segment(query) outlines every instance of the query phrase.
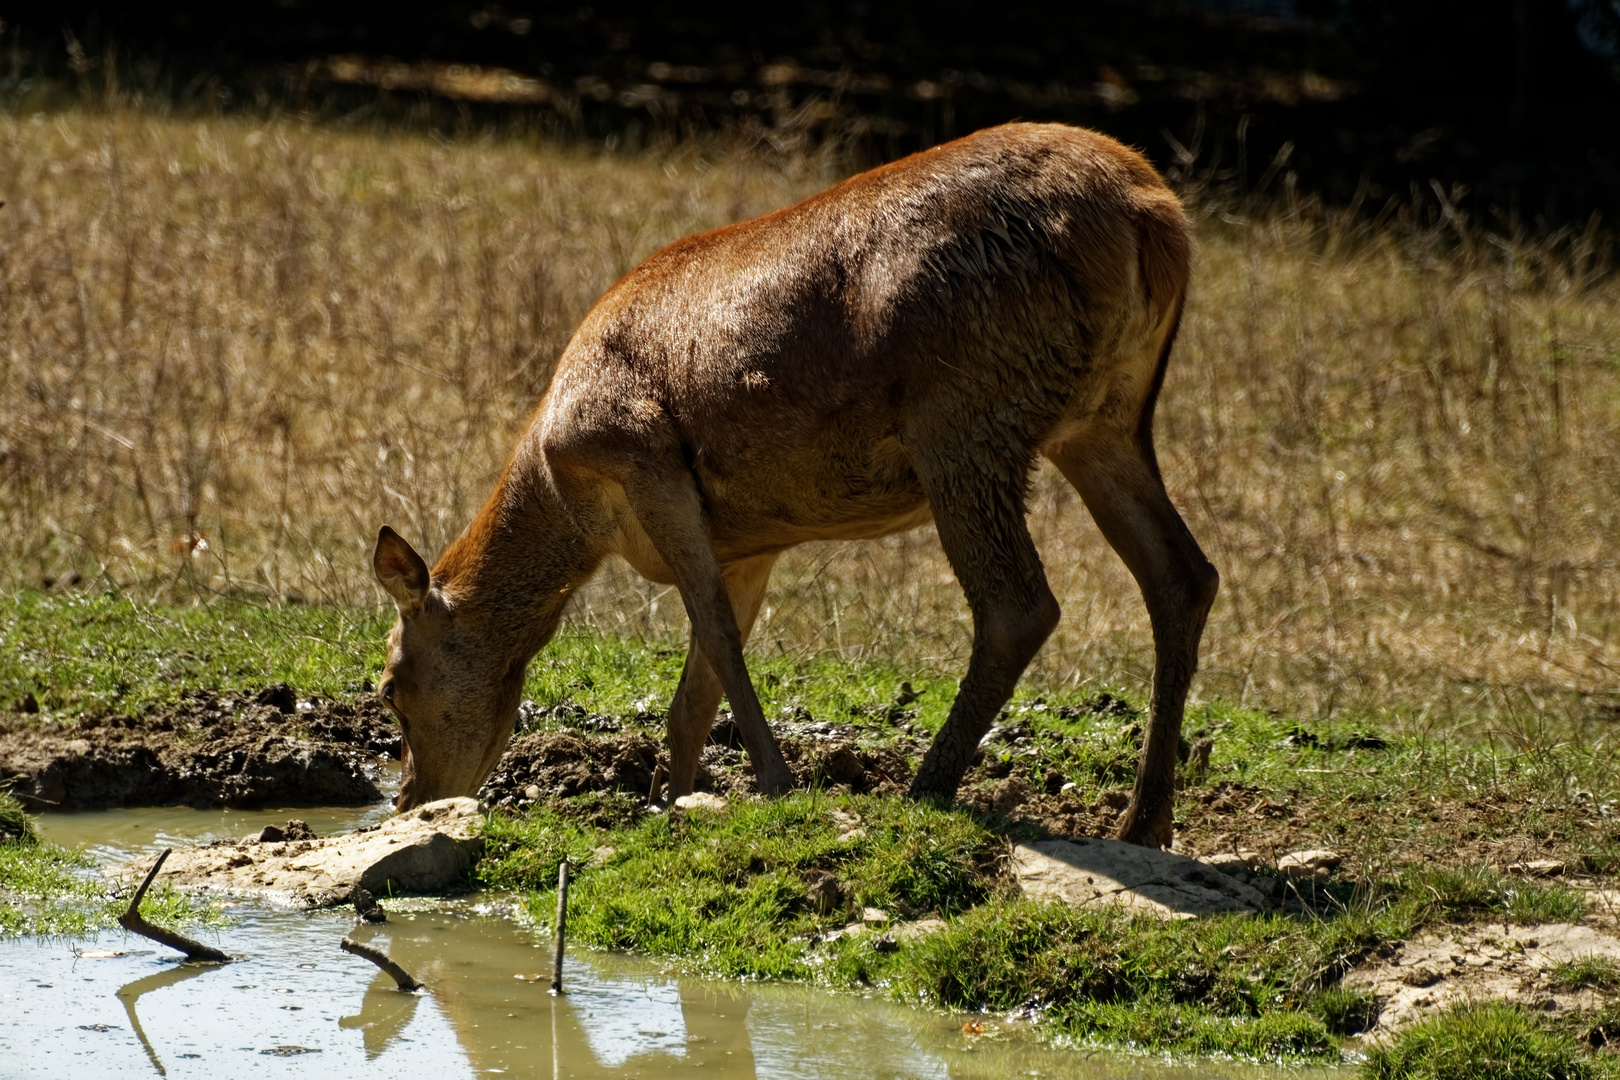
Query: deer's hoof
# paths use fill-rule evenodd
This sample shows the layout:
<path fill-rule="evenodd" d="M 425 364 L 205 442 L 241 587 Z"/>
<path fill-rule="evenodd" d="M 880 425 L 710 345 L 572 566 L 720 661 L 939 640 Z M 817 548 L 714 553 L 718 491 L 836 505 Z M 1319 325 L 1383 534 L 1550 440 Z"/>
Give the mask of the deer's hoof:
<path fill-rule="evenodd" d="M 1168 811 L 1154 815 L 1140 813 L 1137 804 L 1133 803 L 1126 809 L 1116 833 L 1117 839 L 1144 847 L 1169 849 L 1173 842 L 1173 814 Z"/>

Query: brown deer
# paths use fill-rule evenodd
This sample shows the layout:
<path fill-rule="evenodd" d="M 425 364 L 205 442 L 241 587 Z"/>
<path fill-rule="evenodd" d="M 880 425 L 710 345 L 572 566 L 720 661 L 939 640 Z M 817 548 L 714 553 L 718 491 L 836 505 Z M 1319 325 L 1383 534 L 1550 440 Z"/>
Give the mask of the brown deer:
<path fill-rule="evenodd" d="M 527 663 L 552 636 L 570 596 L 612 552 L 650 580 L 677 586 L 692 624 L 690 651 L 668 717 L 670 798 L 689 792 L 722 695 L 729 699 L 761 791 L 780 794 L 792 780 L 754 692 L 742 653 L 776 558 L 806 540 L 873 538 L 933 522 L 972 611 L 974 640 L 967 672 L 946 721 L 916 773 L 912 796 L 952 798 L 981 738 L 1061 614 L 1026 526 L 1025 489 L 1038 452 L 1059 467 L 1139 583 L 1151 617 L 1156 654 L 1151 714 L 1135 787 L 1118 835 L 1143 845 L 1170 845 L 1175 762 L 1184 704 L 1218 578 L 1166 494 L 1151 441 L 1152 416 L 1187 289 L 1190 234 L 1178 200 L 1142 156 L 1098 133 L 1059 125 L 1015 124 L 989 129 L 856 176 L 792 208 L 681 240 L 654 254 L 611 288 L 585 317 L 484 509 L 432 567 L 385 525 L 374 550 L 375 576 L 399 607 L 379 692 L 401 721 L 407 748 L 399 808 L 477 791 L 511 734 Z"/>

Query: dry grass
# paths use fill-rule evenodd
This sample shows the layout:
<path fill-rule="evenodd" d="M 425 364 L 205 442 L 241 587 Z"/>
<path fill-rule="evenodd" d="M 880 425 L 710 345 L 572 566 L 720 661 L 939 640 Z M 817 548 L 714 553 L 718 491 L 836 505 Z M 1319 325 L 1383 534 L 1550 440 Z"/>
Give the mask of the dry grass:
<path fill-rule="evenodd" d="M 117 112 L 0 116 L 0 378 L 0 583 L 13 589 L 78 576 L 151 591 L 234 590 L 341 603 L 376 603 L 366 557 L 378 522 L 389 521 L 426 549 L 439 550 L 475 511 L 573 327 L 597 293 L 643 256 L 669 240 L 804 197 L 832 178 L 735 157 L 705 161 L 694 147 L 628 159 L 544 143 L 440 143 L 426 137 L 361 135 L 279 121 L 167 119 Z M 1612 708 L 1620 652 L 1620 312 L 1614 289 L 1586 281 L 1591 246 L 1578 237 L 1553 255 L 1462 228 L 1357 230 L 1322 212 L 1253 218 L 1204 213 L 1196 287 L 1158 416 L 1160 454 L 1173 493 L 1225 578 L 1207 638 L 1201 693 L 1316 716 L 1389 712 L 1526 731 L 1546 718 L 1581 719 Z M 755 643 L 766 650 L 876 652 L 926 666 L 966 660 L 965 604 L 927 531 L 864 545 L 809 546 L 783 560 Z M 1037 663 L 1037 680 L 1140 684 L 1152 664 L 1145 616 L 1136 589 L 1061 479 L 1048 469 L 1038 476 L 1030 521 L 1067 617 Z M 618 632 L 673 633 L 680 621 L 678 600 L 615 566 L 587 593 L 575 617 Z"/>

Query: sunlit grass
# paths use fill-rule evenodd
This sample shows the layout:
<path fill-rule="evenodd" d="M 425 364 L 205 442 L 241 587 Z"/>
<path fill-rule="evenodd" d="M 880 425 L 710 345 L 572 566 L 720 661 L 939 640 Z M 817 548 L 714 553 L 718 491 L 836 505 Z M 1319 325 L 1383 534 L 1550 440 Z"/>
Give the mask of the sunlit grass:
<path fill-rule="evenodd" d="M 1360 1071 L 1365 1080 L 1474 1080 L 1488 1076 L 1493 1080 L 1595 1080 L 1620 1074 L 1620 1068 L 1612 1057 L 1595 1057 L 1583 1052 L 1553 1021 L 1507 1003 L 1460 1003 L 1440 1015 L 1403 1030 L 1389 1045 L 1372 1047 Z"/>

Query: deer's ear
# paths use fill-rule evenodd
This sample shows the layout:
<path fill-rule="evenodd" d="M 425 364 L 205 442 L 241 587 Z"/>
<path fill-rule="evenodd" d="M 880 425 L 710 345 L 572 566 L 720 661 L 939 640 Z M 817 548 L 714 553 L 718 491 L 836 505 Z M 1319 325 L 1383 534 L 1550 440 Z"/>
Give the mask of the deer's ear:
<path fill-rule="evenodd" d="M 410 617 L 420 611 L 429 589 L 430 579 L 428 566 L 418 553 L 402 538 L 385 524 L 380 530 L 373 558 L 374 573 L 379 583 L 394 600 L 402 617 Z"/>

